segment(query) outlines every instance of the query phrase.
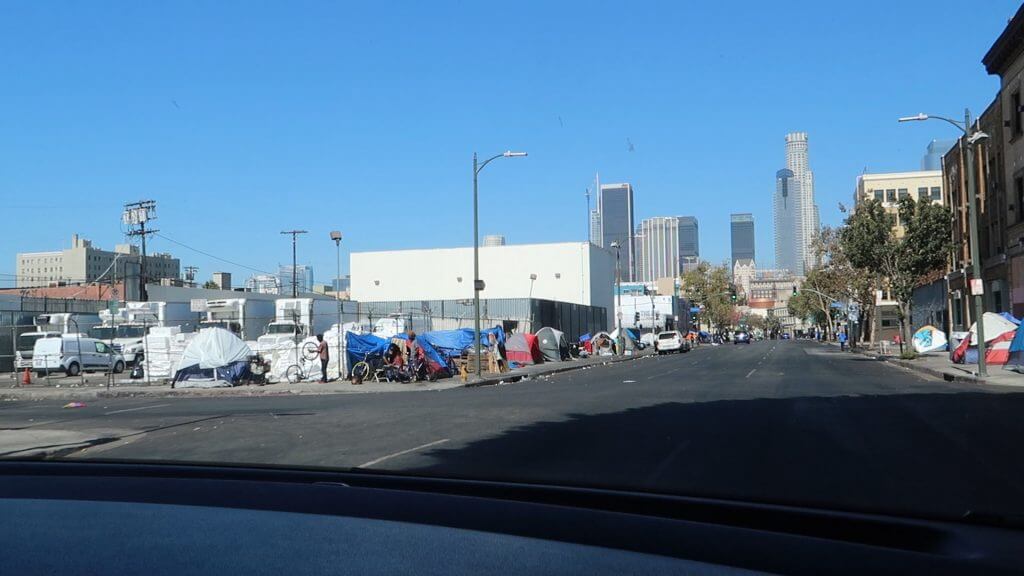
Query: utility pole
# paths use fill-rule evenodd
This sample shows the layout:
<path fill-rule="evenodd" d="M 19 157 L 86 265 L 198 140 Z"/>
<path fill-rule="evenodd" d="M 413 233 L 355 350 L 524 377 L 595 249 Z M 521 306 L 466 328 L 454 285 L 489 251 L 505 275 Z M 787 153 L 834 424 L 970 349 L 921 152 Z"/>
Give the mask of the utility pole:
<path fill-rule="evenodd" d="M 292 230 L 288 231 L 282 231 L 281 234 L 288 234 L 292 236 L 293 259 L 292 268 L 292 297 L 297 299 L 297 235 L 308 233 L 304 230 Z"/>
<path fill-rule="evenodd" d="M 146 288 L 146 236 L 158 232 L 158 230 L 146 230 L 146 223 L 156 218 L 155 213 L 156 201 L 148 200 L 125 204 L 122 216 L 122 222 L 132 228 L 127 232 L 127 236 L 141 236 L 141 251 L 139 279 L 140 287 L 140 301 L 148 301 L 148 296 Z"/>
<path fill-rule="evenodd" d="M 186 266 L 185 269 L 185 278 L 188 283 L 190 287 L 195 287 L 194 281 L 196 272 L 198 271 L 198 267 L 194 266 Z"/>

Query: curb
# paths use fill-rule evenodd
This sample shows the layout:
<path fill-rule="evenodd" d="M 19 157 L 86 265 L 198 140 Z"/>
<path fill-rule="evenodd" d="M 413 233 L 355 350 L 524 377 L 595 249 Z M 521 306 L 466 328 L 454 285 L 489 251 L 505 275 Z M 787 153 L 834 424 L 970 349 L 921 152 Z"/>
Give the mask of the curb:
<path fill-rule="evenodd" d="M 516 382 L 528 377 L 531 379 L 538 377 L 581 369 L 594 366 L 602 366 L 615 363 L 633 360 L 650 356 L 650 354 L 635 354 L 637 355 L 618 357 L 612 357 L 602 362 L 597 362 L 580 365 L 571 364 L 567 366 L 561 366 L 548 370 L 544 370 L 528 374 L 519 374 L 502 377 L 498 376 L 486 378 L 481 380 L 466 383 L 461 387 L 470 388 L 488 386 Z"/>
<path fill-rule="evenodd" d="M 109 388 L 66 388 L 57 393 L 54 388 L 39 388 L 30 390 L 13 388 L 6 390 L 0 389 L 0 402 L 27 401 L 69 401 L 123 398 L 161 398 L 176 397 L 187 398 L 313 395 L 376 394 L 385 394 L 394 392 L 427 391 L 441 391 L 460 388 L 474 388 L 516 382 L 527 378 L 531 379 L 542 376 L 595 366 L 600 366 L 647 357 L 647 353 L 631 356 L 613 357 L 601 362 L 582 364 L 570 363 L 566 365 L 531 373 L 521 374 L 505 374 L 437 389 L 419 389 L 413 388 L 392 391 L 336 390 L 321 390 L 269 389 L 255 386 L 237 387 L 230 392 L 205 393 L 195 390 L 179 390 L 164 386 L 151 386 L 152 390 L 119 390 L 115 387 Z"/>
<path fill-rule="evenodd" d="M 956 382 L 970 384 L 989 384 L 986 380 L 969 373 L 962 373 L 950 372 L 920 365 L 908 360 L 903 360 L 899 358 L 883 356 L 869 351 L 862 351 L 858 349 L 848 351 L 851 352 L 909 370 L 925 374 L 949 382 Z"/>

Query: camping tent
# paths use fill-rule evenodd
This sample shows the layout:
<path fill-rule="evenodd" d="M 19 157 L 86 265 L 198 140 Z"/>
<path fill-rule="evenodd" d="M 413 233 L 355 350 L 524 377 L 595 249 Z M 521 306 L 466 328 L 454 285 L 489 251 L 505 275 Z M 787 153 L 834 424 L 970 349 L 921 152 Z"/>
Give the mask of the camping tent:
<path fill-rule="evenodd" d="M 539 348 L 545 359 L 549 361 L 560 361 L 570 359 L 569 345 L 566 337 L 563 332 L 549 327 L 545 327 L 536 332 L 536 337 L 539 342 Z"/>
<path fill-rule="evenodd" d="M 986 312 L 982 317 L 985 339 L 987 346 L 985 359 L 988 364 L 997 365 L 1003 365 L 1008 362 L 1010 354 L 1010 346 L 1016 333 L 1017 325 L 998 314 Z M 952 360 L 956 363 L 972 363 L 977 361 L 977 346 L 976 323 L 970 329 L 970 337 L 963 340 L 953 353 Z"/>
<path fill-rule="evenodd" d="M 606 332 L 600 331 L 593 334 L 591 338 L 585 342 L 585 349 L 592 354 L 599 355 L 611 355 L 615 353 L 615 344 L 613 338 Z"/>
<path fill-rule="evenodd" d="M 538 337 L 534 335 L 526 333 L 517 333 L 510 336 L 506 343 L 506 349 L 507 359 L 511 362 L 516 362 L 520 364 L 535 364 L 544 362 L 544 357 L 538 345 Z"/>
<path fill-rule="evenodd" d="M 249 346 L 231 332 L 221 328 L 202 329 L 186 346 L 176 369 L 172 386 L 177 388 L 192 387 L 224 387 L 233 385 L 247 375 L 249 370 L 249 357 L 253 355 Z"/>
<path fill-rule="evenodd" d="M 623 350 L 632 353 L 639 349 L 639 345 L 627 329 L 622 331 Z M 611 334 L 611 339 L 618 341 L 618 336 L 619 332 L 617 328 Z"/>
<path fill-rule="evenodd" d="M 919 353 L 924 353 L 945 350 L 948 342 L 945 333 L 935 327 L 930 325 L 926 325 L 917 330 L 912 337 L 912 343 L 915 350 Z"/>

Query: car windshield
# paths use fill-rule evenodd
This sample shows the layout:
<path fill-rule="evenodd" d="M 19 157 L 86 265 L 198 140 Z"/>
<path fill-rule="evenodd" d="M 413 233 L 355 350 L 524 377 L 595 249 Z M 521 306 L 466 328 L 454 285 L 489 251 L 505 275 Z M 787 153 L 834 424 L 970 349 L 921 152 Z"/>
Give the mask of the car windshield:
<path fill-rule="evenodd" d="M 47 333 L 30 333 L 20 335 L 17 340 L 17 350 L 21 352 L 32 351 L 37 339 L 51 335 Z"/>
<path fill-rule="evenodd" d="M 0 420 L 6 457 L 297 467 L 603 489 L 1010 525 L 1024 513 L 1024 128 L 1024 10 L 1022 0 L 866 2 L 399 2 L 12 2 L 0 18 L 0 193 L 5 217 L 0 253 Z M 120 356 L 94 360 L 86 349 L 80 366 L 45 369 L 31 356 L 33 319 L 96 338 Z"/>

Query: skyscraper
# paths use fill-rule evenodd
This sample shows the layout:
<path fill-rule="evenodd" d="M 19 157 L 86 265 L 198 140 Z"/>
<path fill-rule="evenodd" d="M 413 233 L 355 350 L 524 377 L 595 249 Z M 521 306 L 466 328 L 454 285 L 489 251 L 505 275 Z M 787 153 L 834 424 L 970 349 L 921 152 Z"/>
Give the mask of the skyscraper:
<path fill-rule="evenodd" d="M 600 213 L 601 235 L 601 246 L 609 249 L 614 241 L 620 246 L 621 274 L 624 280 L 631 281 L 635 278 L 635 252 L 633 198 L 633 190 L 630 184 L 626 183 L 601 185 L 598 200 L 598 209 Z"/>
<path fill-rule="evenodd" d="M 598 246 L 603 246 L 603 240 L 601 236 L 601 219 L 599 209 L 593 209 L 590 213 L 590 242 Z"/>
<path fill-rule="evenodd" d="M 688 257 L 699 258 L 699 228 L 697 218 L 690 216 L 682 216 L 678 218 L 679 220 L 679 255 L 680 259 Z"/>
<path fill-rule="evenodd" d="M 313 284 L 313 270 L 311 266 L 307 265 L 297 265 L 295 268 L 295 276 L 298 292 L 312 292 Z M 293 284 L 292 265 L 280 265 L 278 275 L 280 283 L 280 292 L 286 294 L 291 294 Z"/>
<path fill-rule="evenodd" d="M 814 264 L 815 258 L 811 245 L 820 228 L 820 222 L 818 208 L 815 202 L 813 173 L 810 169 L 808 157 L 808 136 L 806 132 L 794 132 L 786 135 L 786 169 L 791 175 L 780 179 L 781 170 L 776 176 L 776 196 L 774 206 L 776 213 L 776 241 L 777 267 L 790 267 L 781 265 L 778 257 L 780 252 L 779 239 L 793 237 L 796 241 L 793 254 L 783 254 L 782 261 L 792 264 L 791 271 L 795 274 L 803 275 L 806 269 Z M 792 231 L 778 230 L 780 202 L 783 208 L 783 220 L 789 218 L 788 210 L 795 204 L 799 211 L 794 216 L 796 220 L 791 223 L 799 229 Z M 780 196 L 780 187 L 785 189 L 786 197 L 784 201 Z"/>
<path fill-rule="evenodd" d="M 926 149 L 926 153 L 922 159 L 921 166 L 921 171 L 938 170 L 942 170 L 942 157 L 956 144 L 957 140 L 932 140 L 928 145 Z"/>
<path fill-rule="evenodd" d="M 636 235 L 637 241 L 637 281 L 646 282 L 653 282 L 661 278 L 676 278 L 681 273 L 684 259 L 688 257 L 681 254 L 684 217 L 654 217 L 642 221 Z"/>
<path fill-rule="evenodd" d="M 737 260 L 744 259 L 755 261 L 755 244 L 754 221 L 753 215 L 749 213 L 738 213 L 730 215 L 731 227 L 731 265 L 735 266 Z"/>
<path fill-rule="evenodd" d="M 803 195 L 801 191 L 801 180 L 789 169 L 781 169 L 776 174 L 776 188 L 773 200 L 773 206 L 775 257 L 775 268 L 786 269 L 795 274 L 802 275 L 804 271 L 802 255 L 803 237 L 803 228 L 801 221 L 803 210 Z"/>

